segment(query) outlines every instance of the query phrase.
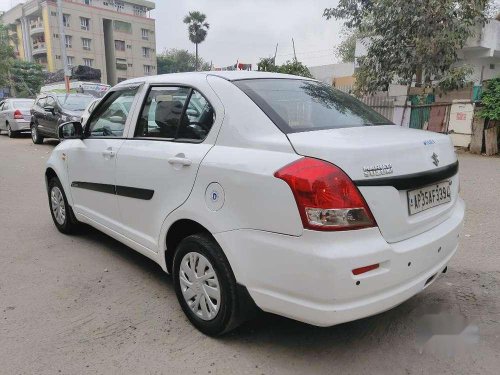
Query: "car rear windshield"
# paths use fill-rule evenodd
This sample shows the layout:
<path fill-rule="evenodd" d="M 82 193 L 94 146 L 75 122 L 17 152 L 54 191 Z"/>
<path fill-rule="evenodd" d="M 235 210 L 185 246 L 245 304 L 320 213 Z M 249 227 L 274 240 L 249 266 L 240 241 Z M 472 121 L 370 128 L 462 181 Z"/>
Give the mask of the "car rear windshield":
<path fill-rule="evenodd" d="M 352 96 L 335 89 L 330 86 L 315 81 L 295 79 L 251 79 L 235 81 L 233 83 L 249 96 L 284 133 L 290 133 L 339 128 L 393 124 L 392 122 Z"/>
<path fill-rule="evenodd" d="M 57 95 L 57 99 L 60 105 L 65 109 L 72 111 L 83 111 L 94 98 L 91 96 L 77 95 L 79 96 L 69 94 L 67 95 Z"/>
<path fill-rule="evenodd" d="M 34 104 L 34 100 L 16 100 L 14 101 L 13 102 L 13 106 L 14 108 L 23 109 L 30 109 L 33 105 Z"/>

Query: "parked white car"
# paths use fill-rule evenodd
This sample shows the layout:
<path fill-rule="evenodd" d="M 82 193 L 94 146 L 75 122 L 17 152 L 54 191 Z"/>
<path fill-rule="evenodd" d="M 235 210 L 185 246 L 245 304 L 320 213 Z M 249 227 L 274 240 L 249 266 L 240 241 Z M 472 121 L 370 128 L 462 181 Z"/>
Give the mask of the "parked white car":
<path fill-rule="evenodd" d="M 47 163 L 46 176 L 50 208 L 56 227 L 63 233 L 72 233 L 80 223 L 88 223 L 157 262 L 167 272 L 172 273 L 177 297 L 188 318 L 201 331 L 212 336 L 226 332 L 244 320 L 253 307 L 319 326 L 329 326 L 373 315 L 396 306 L 430 285 L 446 268 L 456 250 L 464 216 L 464 203 L 459 197 L 458 161 L 449 136 L 395 126 L 361 102 L 314 80 L 285 75 L 254 72 L 213 72 L 176 74 L 134 79 L 116 85 L 95 108 L 83 130 L 80 123 L 64 123 L 60 128 L 61 139 Z M 127 112 L 115 103 L 132 103 Z"/>

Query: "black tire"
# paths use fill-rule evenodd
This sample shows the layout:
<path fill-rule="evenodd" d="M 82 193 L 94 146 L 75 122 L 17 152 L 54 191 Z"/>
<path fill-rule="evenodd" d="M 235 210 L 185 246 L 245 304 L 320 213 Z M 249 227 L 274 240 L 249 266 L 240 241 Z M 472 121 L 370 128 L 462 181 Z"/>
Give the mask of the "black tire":
<path fill-rule="evenodd" d="M 14 131 L 13 132 L 9 123 L 7 123 L 7 134 L 9 138 L 16 138 L 17 136 L 17 132 Z"/>
<path fill-rule="evenodd" d="M 53 220 L 56 227 L 61 233 L 68 234 L 72 234 L 76 232 L 80 228 L 80 224 L 76 218 L 71 207 L 68 203 L 64 190 L 58 178 L 53 176 L 49 181 L 48 186 L 48 193 L 49 207 L 51 214 Z M 53 190 L 55 193 L 57 188 L 60 192 L 62 196 L 59 200 L 60 205 L 64 204 L 64 220 L 60 221 L 61 217 L 56 218 L 56 212 L 53 207 L 52 200 L 52 196 Z"/>
<path fill-rule="evenodd" d="M 178 246 L 174 256 L 173 265 L 173 275 L 175 291 L 179 302 L 184 312 L 192 324 L 203 333 L 210 336 L 216 336 L 226 333 L 240 325 L 245 319 L 245 311 L 241 311 L 238 288 L 234 275 L 228 262 L 222 250 L 215 240 L 209 234 L 195 234 L 187 237 L 182 240 Z M 181 262 L 184 256 L 189 253 L 198 253 L 205 257 L 210 263 L 215 272 L 219 283 L 221 299 L 219 309 L 215 317 L 211 320 L 203 320 L 192 311 L 184 298 L 179 277 L 180 272 Z"/>
<path fill-rule="evenodd" d="M 34 144 L 42 144 L 44 140 L 44 137 L 39 133 L 37 125 L 34 123 L 32 123 L 31 126 L 31 138 Z"/>

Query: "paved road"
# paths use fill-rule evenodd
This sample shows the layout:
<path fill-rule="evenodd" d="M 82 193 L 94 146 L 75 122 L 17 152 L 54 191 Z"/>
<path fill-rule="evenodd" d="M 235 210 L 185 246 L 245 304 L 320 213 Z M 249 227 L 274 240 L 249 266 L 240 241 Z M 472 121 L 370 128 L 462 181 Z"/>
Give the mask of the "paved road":
<path fill-rule="evenodd" d="M 451 263 L 447 274 L 422 293 L 396 308 L 380 315 L 327 329 L 318 328 L 265 314 L 221 339 L 208 338 L 197 332 L 187 321 L 177 303 L 171 280 L 152 262 L 117 242 L 93 230 L 75 237 L 65 236 L 57 232 L 51 221 L 43 179 L 44 164 L 55 144 L 33 145 L 29 138 L 11 140 L 4 136 L 0 137 L 0 374 L 112 374 L 116 373 L 223 374 L 330 374 L 334 373 L 401 374 L 499 374 L 500 360 L 500 159 L 474 156 L 467 154 L 460 155 L 463 196 L 468 206 L 464 234 L 459 252 Z M 428 327 L 433 322 L 436 330 L 455 323 L 457 333 L 468 327 L 461 335 L 433 337 L 429 342 Z"/>

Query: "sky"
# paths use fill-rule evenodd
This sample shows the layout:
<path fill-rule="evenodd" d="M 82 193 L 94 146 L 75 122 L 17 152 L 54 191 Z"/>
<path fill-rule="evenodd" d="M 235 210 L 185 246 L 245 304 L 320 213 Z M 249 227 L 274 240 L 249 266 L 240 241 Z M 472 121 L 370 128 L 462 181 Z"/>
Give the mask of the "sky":
<path fill-rule="evenodd" d="M 339 0 L 155 0 L 156 7 L 151 16 L 156 19 L 157 52 L 172 48 L 187 49 L 193 53 L 196 47 L 188 40 L 187 27 L 183 22 L 184 16 L 190 11 L 197 10 L 206 14 L 210 27 L 206 41 L 200 45 L 200 56 L 217 67 L 223 67 L 235 64 L 236 62 L 256 64 L 260 57 L 273 56 L 278 43 L 277 63 L 282 63 L 293 58 L 292 38 L 294 38 L 296 51 L 298 60 L 309 66 L 323 65 L 337 62 L 333 48 L 340 43 L 342 26 L 340 22 L 323 18 L 322 13 L 325 8 L 335 6 Z M 24 1 L 16 0 L 0 0 L 0 10 L 8 10 L 11 6 Z"/>

